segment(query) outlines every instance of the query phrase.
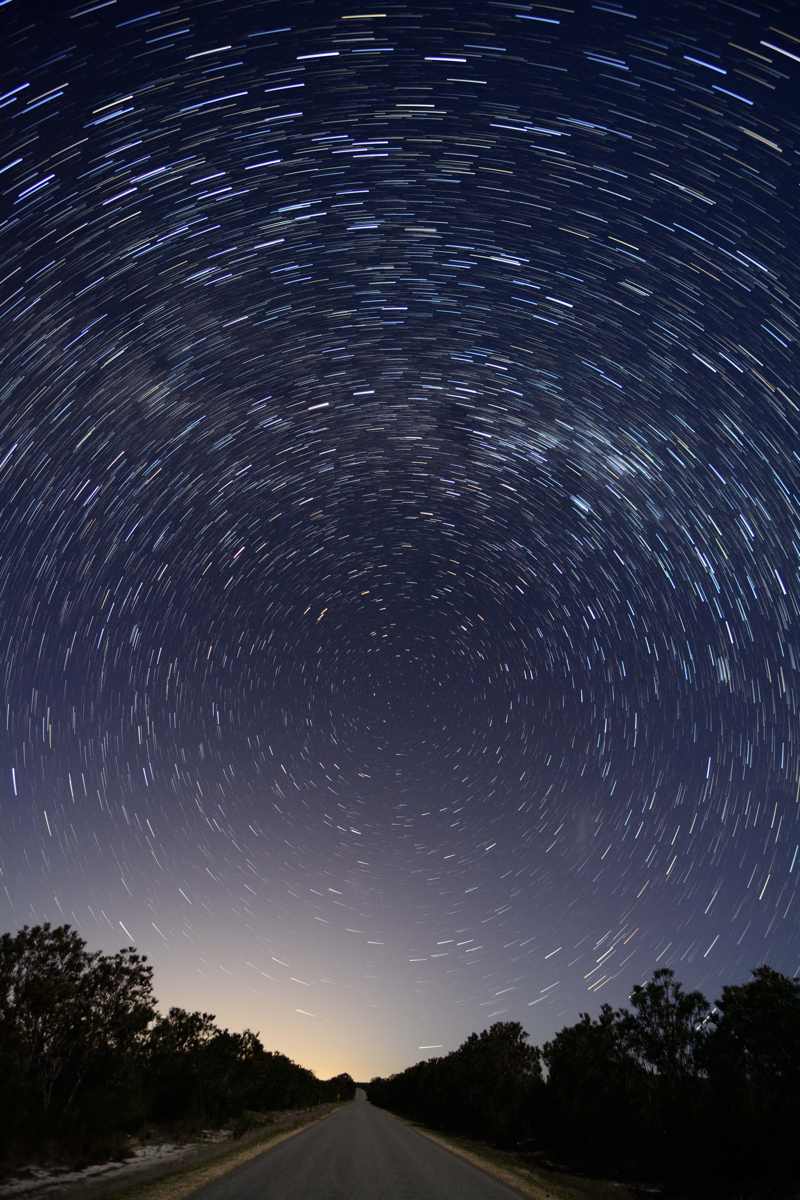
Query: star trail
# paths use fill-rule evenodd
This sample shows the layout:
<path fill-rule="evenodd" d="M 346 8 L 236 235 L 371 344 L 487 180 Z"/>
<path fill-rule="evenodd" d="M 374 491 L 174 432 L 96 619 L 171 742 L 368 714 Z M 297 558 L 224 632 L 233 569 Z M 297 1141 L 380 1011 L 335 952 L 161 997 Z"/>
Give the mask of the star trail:
<path fill-rule="evenodd" d="M 665 966 L 712 998 L 763 961 L 791 975 L 798 969 L 800 610 L 800 391 L 798 387 L 798 183 L 800 179 L 800 23 L 795 2 L 474 3 L 234 2 L 114 0 L 80 6 L 4 0 L 0 111 L 0 457 L 5 745 L 0 783 L 2 925 L 70 921 L 94 948 L 135 943 L 154 962 L 159 1000 L 208 1010 L 323 1073 L 385 1074 L 498 1019 L 522 1021 L 535 1043 Z"/>

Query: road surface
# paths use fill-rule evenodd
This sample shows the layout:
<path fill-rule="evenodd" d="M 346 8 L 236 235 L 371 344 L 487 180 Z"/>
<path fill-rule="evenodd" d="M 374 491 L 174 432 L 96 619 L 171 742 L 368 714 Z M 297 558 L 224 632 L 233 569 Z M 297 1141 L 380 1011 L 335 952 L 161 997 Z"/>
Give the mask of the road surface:
<path fill-rule="evenodd" d="M 511 1200 L 521 1195 L 367 1102 L 360 1088 L 355 1101 L 192 1194 L 192 1200 Z"/>

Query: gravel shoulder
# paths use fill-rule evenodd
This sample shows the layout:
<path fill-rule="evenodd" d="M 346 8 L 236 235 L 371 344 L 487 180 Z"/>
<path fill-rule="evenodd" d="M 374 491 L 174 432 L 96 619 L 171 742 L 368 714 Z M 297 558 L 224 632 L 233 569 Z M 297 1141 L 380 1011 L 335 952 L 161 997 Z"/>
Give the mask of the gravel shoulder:
<path fill-rule="evenodd" d="M 535 1200 L 641 1200 L 643 1189 L 620 1182 L 571 1174 L 545 1165 L 533 1154 L 515 1151 L 504 1151 L 468 1138 L 439 1132 L 393 1114 L 423 1136 L 470 1162 L 501 1181 Z M 656 1196 L 660 1189 L 646 1189 Z"/>
<path fill-rule="evenodd" d="M 0 1187 L 0 1200 L 83 1200 L 182 1200 L 201 1187 L 305 1128 L 323 1119 L 343 1104 L 326 1104 L 310 1109 L 278 1113 L 266 1124 L 234 1140 L 231 1135 L 179 1145 L 168 1144 L 146 1147 L 144 1152 L 131 1159 L 92 1166 L 78 1172 L 51 1172 L 36 1168 L 5 1181 Z"/>

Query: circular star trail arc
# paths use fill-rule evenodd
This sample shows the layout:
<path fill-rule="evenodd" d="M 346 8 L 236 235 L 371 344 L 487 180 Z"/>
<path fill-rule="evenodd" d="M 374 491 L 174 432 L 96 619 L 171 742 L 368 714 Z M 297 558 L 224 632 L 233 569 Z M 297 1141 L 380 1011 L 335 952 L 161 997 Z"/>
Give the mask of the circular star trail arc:
<path fill-rule="evenodd" d="M 298 989 L 350 1049 L 372 1036 L 371 1067 L 402 1066 L 420 1040 L 453 1041 L 499 1012 L 524 1020 L 538 1041 L 591 1001 L 587 988 L 616 1001 L 658 961 L 710 990 L 763 960 L 796 969 L 798 572 L 797 212 L 800 48 L 796 5 L 664 4 L 388 6 L 378 15 L 348 4 L 176 4 L 156 12 L 127 0 L 74 8 L 11 2 L 1 10 L 7 54 L 0 97 L 3 613 L 7 754 L 2 795 L 5 922 L 69 919 L 104 945 L 132 935 L 179 988 L 198 969 L 212 1001 L 257 1027 L 264 1013 L 300 1057 L 323 1053 L 294 1015 Z"/>

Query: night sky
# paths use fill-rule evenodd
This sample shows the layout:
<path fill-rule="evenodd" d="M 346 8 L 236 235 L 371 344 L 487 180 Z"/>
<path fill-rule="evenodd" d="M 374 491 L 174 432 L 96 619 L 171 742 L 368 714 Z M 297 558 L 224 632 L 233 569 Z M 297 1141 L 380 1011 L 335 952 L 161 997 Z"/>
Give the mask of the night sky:
<path fill-rule="evenodd" d="M 204 1009 L 326 1076 L 343 1069 L 362 1079 L 444 1052 L 495 1020 L 520 1020 L 536 1043 L 666 966 L 712 999 L 763 961 L 791 975 L 800 967 L 797 903 L 800 777 L 800 310 L 800 16 L 797 3 L 608 0 L 565 7 L 525 3 L 186 0 L 154 10 L 154 0 L 106 0 L 81 7 L 3 0 L 0 105 L 0 461 L 5 742 L 0 769 L 1 926 L 70 921 L 95 949 L 134 944 L 152 960 L 159 1003 Z"/>

